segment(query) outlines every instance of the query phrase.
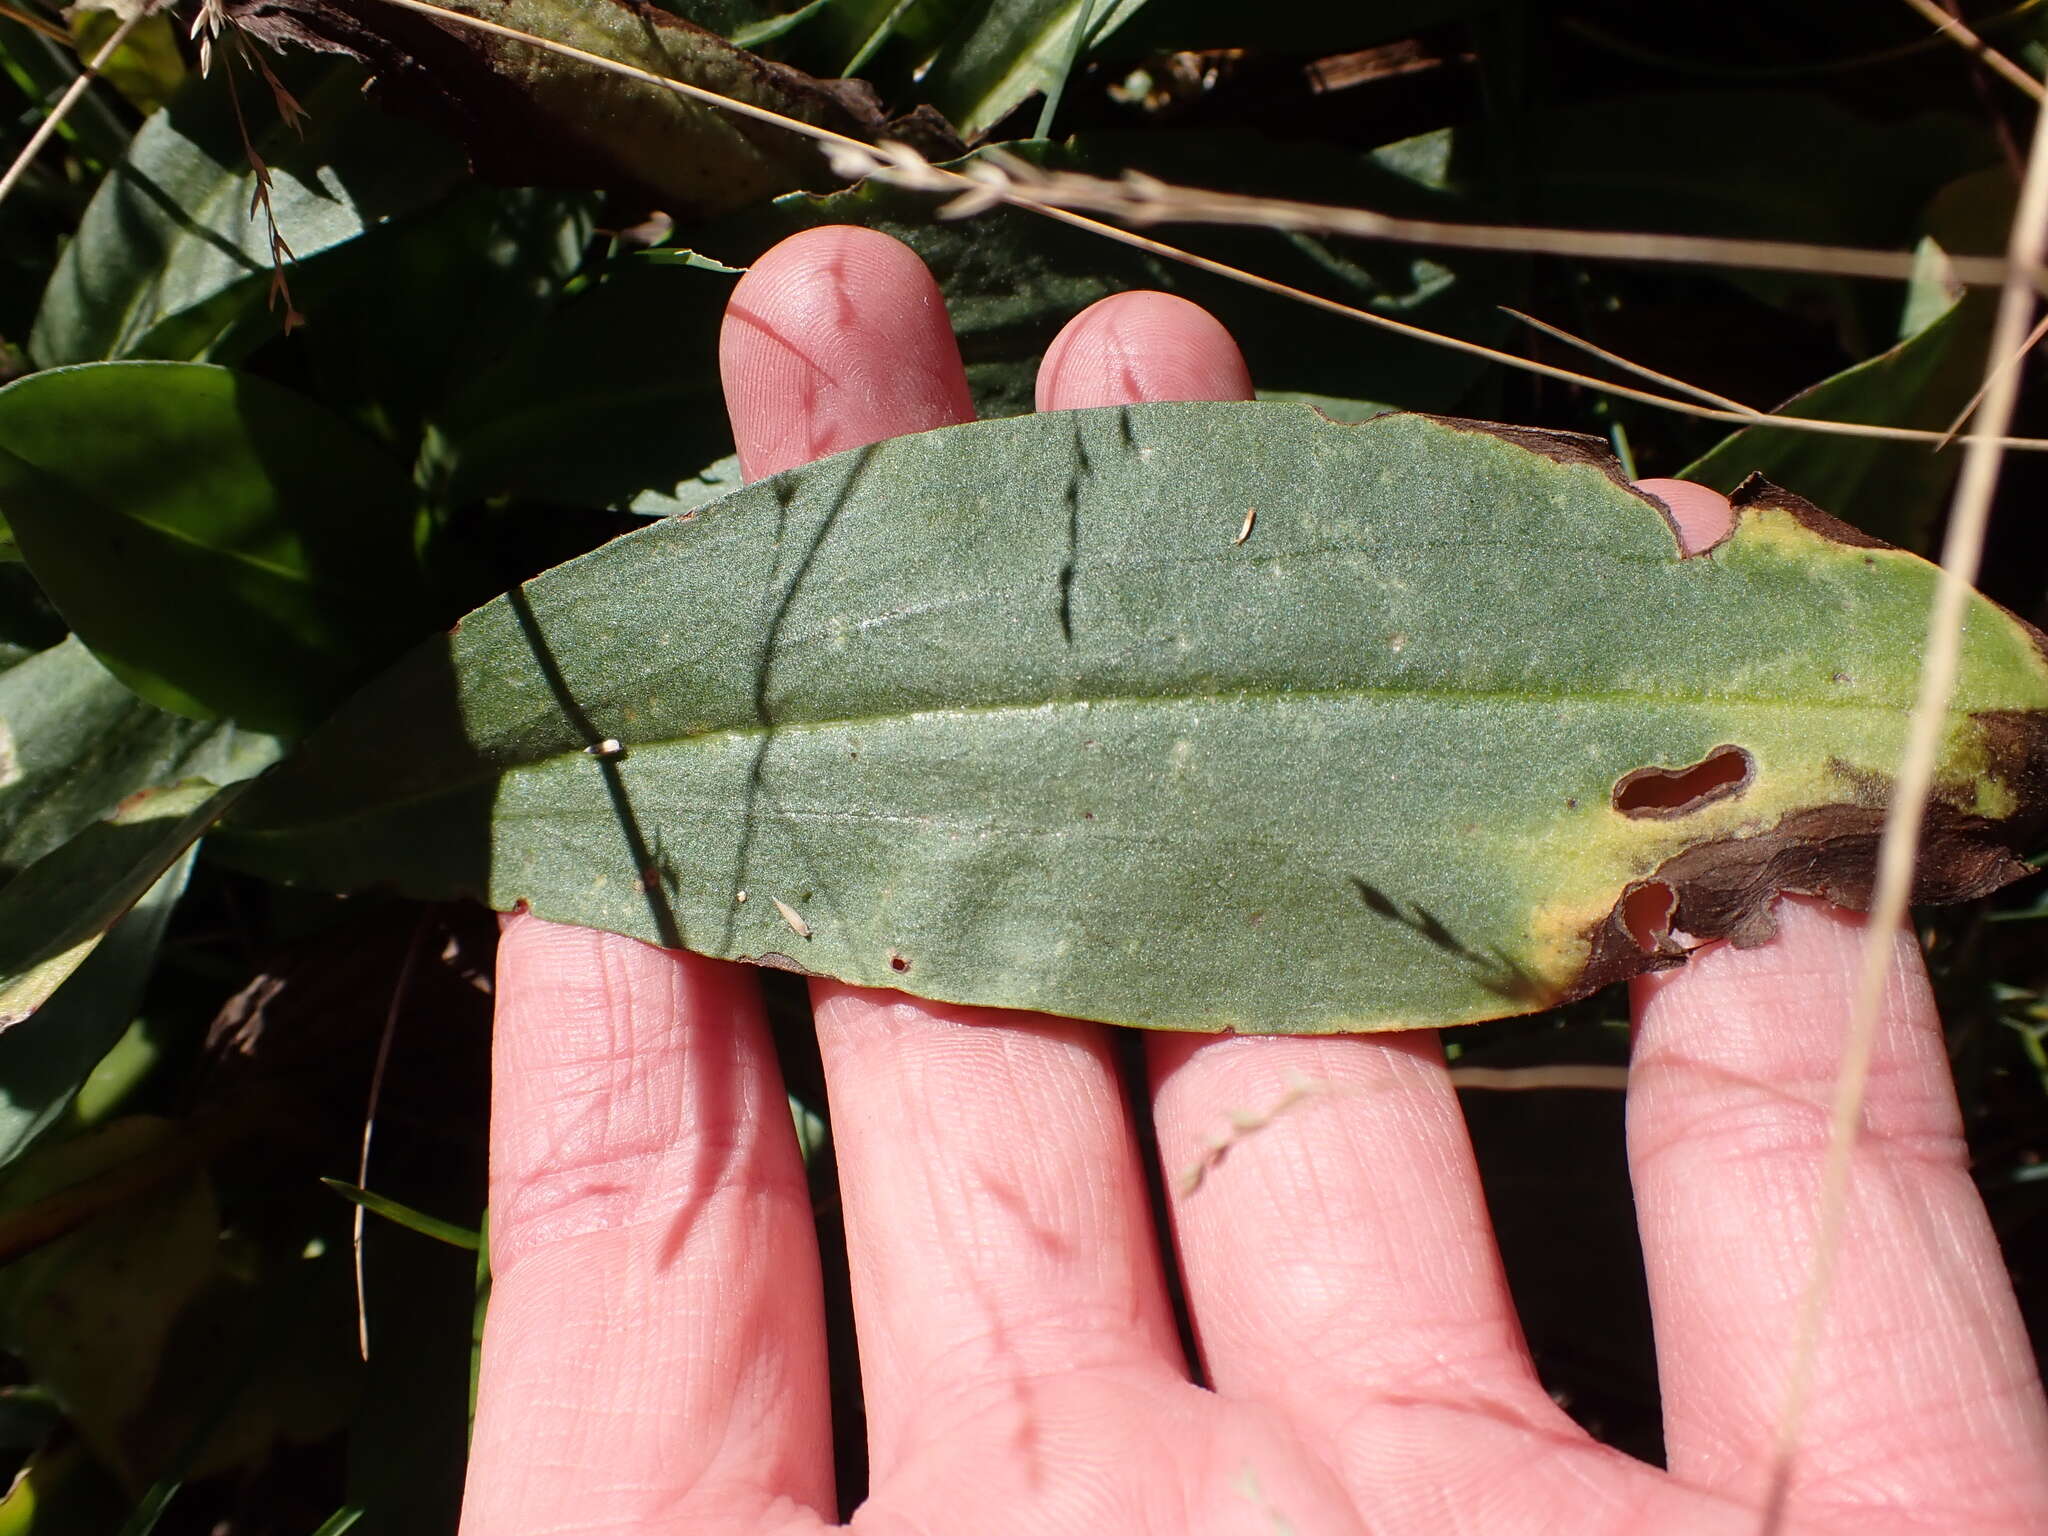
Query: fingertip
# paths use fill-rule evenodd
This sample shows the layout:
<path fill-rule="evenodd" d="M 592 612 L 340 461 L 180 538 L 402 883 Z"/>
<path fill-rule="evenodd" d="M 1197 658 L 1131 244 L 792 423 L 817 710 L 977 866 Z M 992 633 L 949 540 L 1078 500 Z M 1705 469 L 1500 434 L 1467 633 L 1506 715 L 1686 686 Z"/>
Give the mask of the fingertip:
<path fill-rule="evenodd" d="M 1690 555 L 1701 553 L 1724 539 L 1732 529 L 1736 514 L 1727 497 L 1709 487 L 1686 481 L 1667 478 L 1652 478 L 1636 481 L 1636 488 L 1657 498 L 1667 507 L 1676 526 L 1684 553 Z"/>
<path fill-rule="evenodd" d="M 1073 409 L 1151 400 L 1236 401 L 1253 399 L 1253 388 L 1243 356 L 1227 329 L 1202 307 L 1176 296 L 1152 290 L 1117 294 L 1097 302 L 1067 324 L 1049 348 L 1037 378 L 1036 403 L 1039 410 Z"/>
<path fill-rule="evenodd" d="M 922 260 L 901 241 L 854 226 L 826 226 L 793 235 L 764 254 L 737 284 L 728 304 L 719 344 L 721 377 L 744 474 L 751 480 L 892 436 L 973 420 L 974 410 L 943 297 Z"/>

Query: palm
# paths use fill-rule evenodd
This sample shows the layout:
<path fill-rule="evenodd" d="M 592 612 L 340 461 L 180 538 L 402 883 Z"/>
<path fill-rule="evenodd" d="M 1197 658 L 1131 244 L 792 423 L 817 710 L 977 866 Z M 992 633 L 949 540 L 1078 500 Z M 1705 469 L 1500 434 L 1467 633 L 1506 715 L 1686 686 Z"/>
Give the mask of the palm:
<path fill-rule="evenodd" d="M 1704 1530 L 1736 1509 L 1660 1488 L 1653 1473 L 1588 1441 L 1548 1400 L 1509 1406 L 1461 1391 L 1406 1396 L 1339 1391 L 1308 1419 L 1275 1407 L 1233 1401 L 1151 1369 L 1099 1367 L 1081 1371 L 974 1407 L 962 1427 L 937 1438 L 875 1491 L 852 1525 L 857 1533 L 967 1529 L 1024 1536 L 1150 1530 L 1198 1535 L 1482 1530 L 1489 1533 L 1567 1529 L 1585 1535 L 1679 1528 L 1690 1513 Z"/>
<path fill-rule="evenodd" d="M 1786 902 L 1776 944 L 1702 952 L 1685 970 L 1637 986 L 1629 1145 L 1658 1339 L 1669 1473 L 1592 1443 L 1552 1404 L 1535 1376 L 1508 1298 L 1455 1093 L 1432 1037 L 1147 1040 L 1151 1119 L 1167 1174 L 1187 1169 L 1242 1112 L 1271 1109 L 1308 1081 L 1319 1090 L 1237 1146 L 1190 1192 L 1168 1177 L 1172 1245 L 1208 1385 L 1189 1381 L 1122 1082 L 1100 1027 L 813 986 L 846 1218 L 873 1484 L 853 1528 L 879 1532 L 1755 1532 L 1767 1494 L 1813 1236 L 1812 1198 L 1860 924 L 1827 908 Z M 494 1071 L 492 1245 L 495 1280 L 464 1529 L 468 1536 L 683 1530 L 744 1536 L 820 1529 L 834 1509 L 819 1280 L 809 1199 L 755 989 L 734 967 L 519 917 L 504 934 Z M 1965 1168 L 1937 1022 L 1916 951 L 1901 939 L 1813 1395 L 1786 1485 L 1792 1530 L 2019 1532 L 2048 1525 L 2048 1418 L 2009 1284 Z M 721 349 L 736 436 L 751 476 L 970 414 L 962 369 L 931 280 L 902 247 L 856 230 L 819 230 L 778 247 L 739 285 Z M 1179 301 L 1129 294 L 1082 315 L 1053 346 L 1039 382 L 1042 408 L 1247 394 L 1242 361 L 1215 323 Z M 1727 508 L 1690 488 L 1659 486 L 1696 540 Z"/>

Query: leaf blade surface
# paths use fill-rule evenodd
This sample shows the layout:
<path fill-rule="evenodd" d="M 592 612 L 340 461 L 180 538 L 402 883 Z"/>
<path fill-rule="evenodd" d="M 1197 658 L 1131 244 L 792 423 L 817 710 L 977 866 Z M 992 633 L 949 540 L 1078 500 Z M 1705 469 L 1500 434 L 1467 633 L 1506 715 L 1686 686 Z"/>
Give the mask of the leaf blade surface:
<path fill-rule="evenodd" d="M 846 453 L 630 535 L 481 609 L 361 697 L 236 812 L 237 858 L 288 876 L 530 904 L 540 915 L 935 996 L 1168 1028 L 1325 1031 L 1442 1025 L 1535 1008 L 1679 955 L 1666 929 L 1762 938 L 1773 881 L 1855 900 L 1899 745 L 1932 570 L 1766 488 L 1751 492 L 1734 536 L 1688 561 L 1659 507 L 1627 488 L 1585 440 L 1407 415 L 1342 427 L 1295 405 L 1155 405 L 984 422 Z M 2017 873 L 1999 831 L 2038 816 L 2048 660 L 2027 628 L 1986 602 L 1973 611 L 1923 895 L 1966 895 Z M 1739 761 L 1740 780 L 1674 808 L 1617 804 L 1633 774 Z M 1662 878 L 1675 909 L 1631 930 L 1624 895 Z"/>

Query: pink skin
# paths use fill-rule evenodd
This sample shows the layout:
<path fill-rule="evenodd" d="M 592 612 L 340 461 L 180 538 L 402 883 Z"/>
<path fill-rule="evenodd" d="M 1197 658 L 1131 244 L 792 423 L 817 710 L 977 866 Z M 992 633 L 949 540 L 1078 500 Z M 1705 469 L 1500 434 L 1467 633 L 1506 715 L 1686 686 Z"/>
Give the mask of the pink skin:
<path fill-rule="evenodd" d="M 888 1533 L 1357 1532 L 1752 1533 L 1802 1289 L 1813 1259 L 1813 1199 L 1861 922 L 1817 903 L 1784 901 L 1778 941 L 1750 952 L 1710 945 L 1684 969 L 1638 984 L 1629 1134 L 1664 1382 L 1671 1473 L 1648 1468 L 1585 1438 L 1540 1389 L 1508 1300 L 1464 1126 L 1434 1036 L 1148 1039 L 1153 1113 L 1170 1186 L 1238 1111 L 1270 1106 L 1301 1077 L 1332 1085 L 1243 1143 L 1173 1207 L 1173 1232 L 1210 1387 L 1192 1386 L 1175 1336 L 1131 1126 L 1101 1027 L 819 983 L 813 987 L 836 1136 L 872 1446 L 873 1490 L 854 1527 Z M 773 1056 L 747 974 L 724 964 L 516 916 L 501 948 L 493 1137 L 493 1296 L 464 1530 L 467 1536 L 684 1531 L 733 1536 L 821 1530 L 833 1511 L 818 1270 L 807 1195 Z M 1794 1483 L 1792 1530 L 1854 1533 L 2035 1531 L 2048 1525 L 2048 1417 L 2001 1259 L 1967 1174 L 1932 999 L 1915 947 L 1898 937 L 1841 1261 Z M 750 478 L 883 437 L 967 418 L 969 401 L 937 288 L 909 251 L 874 233 L 833 227 L 786 241 L 738 284 L 720 352 L 736 435 Z M 1066 327 L 1040 372 L 1040 408 L 1250 394 L 1242 357 L 1216 321 L 1178 298 L 1138 292 L 1102 301 Z M 1696 548 L 1726 528 L 1726 502 L 1696 488 L 1653 481 Z"/>

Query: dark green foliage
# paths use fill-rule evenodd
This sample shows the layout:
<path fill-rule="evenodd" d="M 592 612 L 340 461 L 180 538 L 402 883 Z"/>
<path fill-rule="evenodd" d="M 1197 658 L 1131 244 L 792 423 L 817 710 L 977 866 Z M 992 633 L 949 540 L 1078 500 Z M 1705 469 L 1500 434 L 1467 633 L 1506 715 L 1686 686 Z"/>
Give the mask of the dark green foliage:
<path fill-rule="evenodd" d="M 343 420 L 258 376 L 197 364 L 125 363 L 50 370 L 15 382 L 0 398 L 0 506 L 38 581 L 74 631 L 124 684 L 166 710 L 285 734 L 303 730 L 426 626 L 425 589 L 416 561 L 415 498 L 402 470 Z"/>

